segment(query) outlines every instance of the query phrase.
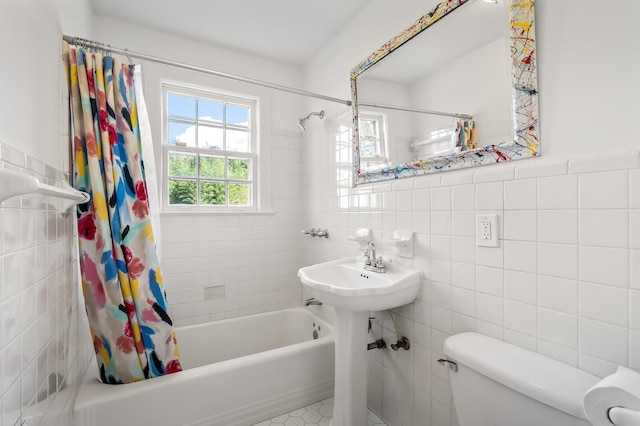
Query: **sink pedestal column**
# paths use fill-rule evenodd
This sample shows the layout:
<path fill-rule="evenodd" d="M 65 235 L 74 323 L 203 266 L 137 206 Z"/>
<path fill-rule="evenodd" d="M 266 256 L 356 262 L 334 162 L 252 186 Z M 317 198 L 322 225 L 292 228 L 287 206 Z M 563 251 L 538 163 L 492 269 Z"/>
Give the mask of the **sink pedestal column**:
<path fill-rule="evenodd" d="M 367 426 L 368 411 L 367 406 L 367 389 L 368 367 L 367 344 L 368 337 L 367 324 L 369 312 L 354 312 L 335 307 L 335 330 L 336 334 L 335 345 L 335 374 L 334 407 L 332 426 Z"/>

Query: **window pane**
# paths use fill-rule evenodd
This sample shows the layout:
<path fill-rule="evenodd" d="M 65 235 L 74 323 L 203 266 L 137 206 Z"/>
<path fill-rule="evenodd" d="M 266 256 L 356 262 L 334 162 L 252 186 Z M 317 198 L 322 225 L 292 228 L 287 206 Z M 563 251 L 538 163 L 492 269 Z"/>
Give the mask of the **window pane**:
<path fill-rule="evenodd" d="M 196 154 L 179 154 L 174 152 L 170 152 L 169 155 L 169 165 L 168 163 L 169 176 L 177 176 L 196 177 Z"/>
<path fill-rule="evenodd" d="M 233 184 L 229 183 L 229 205 L 243 206 L 247 206 L 251 204 L 249 204 L 250 192 L 250 184 Z"/>
<path fill-rule="evenodd" d="M 373 137 L 377 137 L 378 135 L 378 125 L 377 120 L 360 120 L 361 126 L 361 134 L 364 136 Z"/>
<path fill-rule="evenodd" d="M 187 118 L 195 121 L 195 111 L 196 99 L 192 97 L 183 96 L 172 93 L 168 93 L 168 113 L 169 117 L 176 117 Z"/>
<path fill-rule="evenodd" d="M 242 159 L 229 159 L 229 168 L 228 175 L 229 179 L 234 179 L 249 180 L 249 166 L 250 160 Z"/>
<path fill-rule="evenodd" d="M 226 148 L 228 151 L 243 152 L 250 152 L 249 138 L 249 134 L 247 131 L 226 129 L 226 134 L 227 138 L 226 143 Z"/>
<path fill-rule="evenodd" d="M 227 125 L 235 126 L 248 127 L 249 113 L 249 107 L 227 104 L 226 117 L 226 121 Z"/>
<path fill-rule="evenodd" d="M 218 128 L 201 125 L 198 128 L 198 146 L 204 148 L 223 149 L 223 128 Z"/>
<path fill-rule="evenodd" d="M 221 124 L 223 123 L 223 118 L 224 105 L 223 103 L 200 99 L 198 99 L 198 120 Z"/>
<path fill-rule="evenodd" d="M 169 205 L 196 205 L 196 181 L 174 180 L 169 180 Z"/>
<path fill-rule="evenodd" d="M 379 148 L 379 144 L 377 139 L 369 138 L 360 138 L 360 152 L 362 157 L 371 157 L 380 156 Z"/>
<path fill-rule="evenodd" d="M 210 178 L 219 178 L 224 179 L 225 175 L 225 162 L 224 157 L 218 157 L 200 155 L 200 176 Z"/>
<path fill-rule="evenodd" d="M 224 183 L 210 182 L 200 182 L 200 205 L 225 205 L 225 187 Z"/>
<path fill-rule="evenodd" d="M 186 124 L 182 123 L 178 123 L 169 121 L 168 126 L 168 145 L 195 146 L 195 125 Z"/>

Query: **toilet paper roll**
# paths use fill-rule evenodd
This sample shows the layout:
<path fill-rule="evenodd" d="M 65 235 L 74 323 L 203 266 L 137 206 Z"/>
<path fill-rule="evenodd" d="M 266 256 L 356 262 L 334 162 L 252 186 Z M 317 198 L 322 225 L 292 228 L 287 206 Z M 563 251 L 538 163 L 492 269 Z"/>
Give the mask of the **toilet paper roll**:
<path fill-rule="evenodd" d="M 615 373 L 605 378 L 588 390 L 584 397 L 583 404 L 585 412 L 590 422 L 595 426 L 611 426 L 614 424 L 610 420 L 608 414 L 610 408 L 617 407 L 621 407 L 640 412 L 640 374 L 627 368 L 620 366 Z"/>

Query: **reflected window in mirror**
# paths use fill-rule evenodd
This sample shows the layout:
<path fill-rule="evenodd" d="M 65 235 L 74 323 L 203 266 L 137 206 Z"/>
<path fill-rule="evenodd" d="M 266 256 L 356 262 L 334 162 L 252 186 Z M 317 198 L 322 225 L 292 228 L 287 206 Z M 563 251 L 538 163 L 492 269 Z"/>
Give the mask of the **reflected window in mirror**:
<path fill-rule="evenodd" d="M 366 113 L 362 112 L 359 119 L 360 137 L 360 158 L 362 167 L 368 169 L 382 166 L 387 164 L 388 155 L 386 147 L 386 115 L 382 113 Z"/>

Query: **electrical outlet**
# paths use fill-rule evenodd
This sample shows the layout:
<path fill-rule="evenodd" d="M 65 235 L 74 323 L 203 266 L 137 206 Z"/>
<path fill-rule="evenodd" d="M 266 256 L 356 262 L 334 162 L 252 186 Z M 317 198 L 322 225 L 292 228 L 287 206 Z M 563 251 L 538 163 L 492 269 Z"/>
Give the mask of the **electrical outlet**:
<path fill-rule="evenodd" d="M 476 240 L 477 246 L 488 247 L 498 247 L 498 239 L 497 214 L 491 214 L 487 215 L 476 215 Z"/>
<path fill-rule="evenodd" d="M 481 223 L 481 237 L 483 241 L 491 240 L 491 230 L 492 232 L 491 226 L 491 222 L 489 221 L 484 221 L 484 219 Z"/>

